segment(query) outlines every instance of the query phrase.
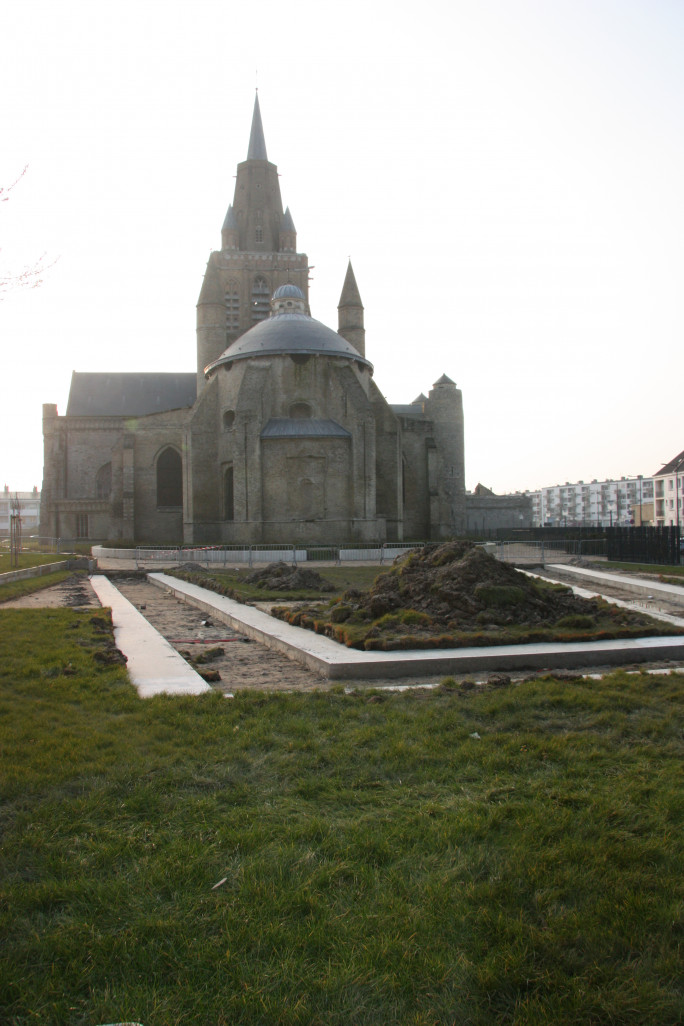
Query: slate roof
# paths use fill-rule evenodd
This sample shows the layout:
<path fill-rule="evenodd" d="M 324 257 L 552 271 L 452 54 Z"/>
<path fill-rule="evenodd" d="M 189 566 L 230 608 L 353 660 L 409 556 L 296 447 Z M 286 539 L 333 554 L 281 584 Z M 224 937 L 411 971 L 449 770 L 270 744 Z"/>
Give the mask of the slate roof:
<path fill-rule="evenodd" d="M 659 477 L 676 473 L 677 472 L 681 473 L 684 472 L 684 450 L 667 464 L 658 470 L 652 477 Z"/>
<path fill-rule="evenodd" d="M 193 406 L 196 399 L 196 373 L 90 373 L 73 372 L 66 416 L 140 416 Z"/>
<path fill-rule="evenodd" d="M 350 432 L 332 420 L 314 419 L 270 418 L 261 433 L 261 438 L 342 437 L 351 437 Z"/>
<path fill-rule="evenodd" d="M 414 402 L 411 404 L 390 404 L 390 408 L 396 416 L 406 418 L 425 421 L 427 419 L 424 413 L 422 406 Z"/>
<path fill-rule="evenodd" d="M 215 361 L 204 370 L 207 375 L 220 365 L 256 356 L 295 355 L 322 355 L 348 358 L 366 366 L 372 371 L 372 364 L 367 360 L 343 337 L 320 322 L 303 313 L 277 313 L 257 324 L 239 338 Z"/>
<path fill-rule="evenodd" d="M 260 111 L 258 93 L 256 94 L 248 151 L 247 160 L 268 160 L 262 122 Z"/>

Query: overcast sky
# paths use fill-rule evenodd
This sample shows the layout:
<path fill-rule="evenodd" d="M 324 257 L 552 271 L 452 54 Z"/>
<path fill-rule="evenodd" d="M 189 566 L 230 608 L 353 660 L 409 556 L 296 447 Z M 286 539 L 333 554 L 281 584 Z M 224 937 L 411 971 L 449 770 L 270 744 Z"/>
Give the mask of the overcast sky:
<path fill-rule="evenodd" d="M 236 164 L 246 158 L 255 84 L 259 94 L 269 158 L 279 167 L 282 194 L 298 229 L 298 245 L 313 266 L 310 298 L 313 316 L 334 328 L 347 259 L 351 256 L 366 313 L 366 345 L 379 387 L 390 402 L 408 403 L 446 372 L 464 392 L 467 488 L 481 482 L 500 493 L 583 479 L 652 473 L 684 447 L 682 408 L 684 312 L 684 4 L 679 0 L 391 0 L 240 3 L 210 0 L 119 3 L 7 0 L 0 39 L 0 187 L 28 171 L 0 206 L 0 270 L 17 273 L 45 254 L 49 266 L 40 289 L 6 291 L 0 304 L 0 475 L 13 490 L 42 486 L 41 404 L 55 402 L 64 414 L 72 371 L 194 371 L 195 307 L 208 254 L 220 245 L 220 227 L 233 191 Z"/>

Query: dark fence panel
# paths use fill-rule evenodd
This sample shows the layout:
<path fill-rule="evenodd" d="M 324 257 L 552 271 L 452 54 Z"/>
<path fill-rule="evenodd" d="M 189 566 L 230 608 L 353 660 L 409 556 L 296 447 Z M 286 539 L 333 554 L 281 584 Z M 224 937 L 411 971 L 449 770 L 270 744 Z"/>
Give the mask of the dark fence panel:
<path fill-rule="evenodd" d="M 679 565 L 681 560 L 680 545 L 680 526 L 664 526 L 652 527 L 618 527 L 606 528 L 606 553 L 608 561 L 645 563 L 668 565 Z"/>

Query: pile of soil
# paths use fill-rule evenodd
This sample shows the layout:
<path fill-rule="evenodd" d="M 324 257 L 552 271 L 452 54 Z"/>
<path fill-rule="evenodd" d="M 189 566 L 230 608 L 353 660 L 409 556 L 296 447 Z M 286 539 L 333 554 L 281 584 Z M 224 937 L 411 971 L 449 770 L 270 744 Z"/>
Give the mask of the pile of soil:
<path fill-rule="evenodd" d="M 531 578 L 507 564 L 502 563 L 471 542 L 456 541 L 414 550 L 397 560 L 392 570 L 379 576 L 368 591 L 349 590 L 336 602 L 324 607 L 293 610 L 272 610 L 290 623 L 316 630 L 352 647 L 383 650 L 414 648 L 481 646 L 551 640 L 570 641 L 682 632 L 641 614 L 602 602 L 578 597 L 569 588 Z"/>
<path fill-rule="evenodd" d="M 334 585 L 324 579 L 320 574 L 313 570 L 289 565 L 281 561 L 269 564 L 263 569 L 256 571 L 245 578 L 247 582 L 263 589 L 289 592 L 301 589 L 314 590 L 320 592 L 330 592 L 335 590 Z"/>
<path fill-rule="evenodd" d="M 548 587 L 487 553 L 483 548 L 470 542 L 451 542 L 441 545 L 429 545 L 398 559 L 395 571 L 380 575 L 365 596 L 356 600 L 372 620 L 398 609 L 412 609 L 429 615 L 435 624 L 446 627 L 452 625 L 462 629 L 478 629 L 484 623 L 554 624 L 563 617 L 575 614 L 596 615 L 597 602 L 575 596 L 568 587 Z"/>

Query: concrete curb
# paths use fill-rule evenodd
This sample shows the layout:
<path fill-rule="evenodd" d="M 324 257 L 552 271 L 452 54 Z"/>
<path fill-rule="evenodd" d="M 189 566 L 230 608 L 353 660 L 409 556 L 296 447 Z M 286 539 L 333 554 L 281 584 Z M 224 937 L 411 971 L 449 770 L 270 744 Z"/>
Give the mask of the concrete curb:
<path fill-rule="evenodd" d="M 129 675 L 141 698 L 145 698 L 160 694 L 179 695 L 196 695 L 213 690 L 121 593 L 103 576 L 97 575 L 90 578 L 90 582 L 102 605 L 111 608 L 116 645 L 126 656 Z"/>
<path fill-rule="evenodd" d="M 329 639 L 273 618 L 262 611 L 161 573 L 149 573 L 148 579 L 180 599 L 212 614 L 223 622 L 314 670 L 329 679 L 394 678 L 441 673 L 461 673 L 475 671 L 562 668 L 574 668 L 662 660 L 684 660 L 684 636 L 609 640 L 596 642 L 546 643 L 475 648 L 406 651 L 402 652 L 366 652 L 346 648 Z"/>
<path fill-rule="evenodd" d="M 579 577 L 598 586 L 602 583 L 613 584 L 619 584 L 621 588 L 643 598 L 650 596 L 666 599 L 673 604 L 684 607 L 684 587 L 668 584 L 658 581 L 647 581 L 622 574 L 596 571 L 565 564 L 548 564 L 548 569 Z"/>

